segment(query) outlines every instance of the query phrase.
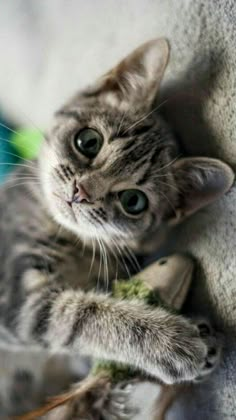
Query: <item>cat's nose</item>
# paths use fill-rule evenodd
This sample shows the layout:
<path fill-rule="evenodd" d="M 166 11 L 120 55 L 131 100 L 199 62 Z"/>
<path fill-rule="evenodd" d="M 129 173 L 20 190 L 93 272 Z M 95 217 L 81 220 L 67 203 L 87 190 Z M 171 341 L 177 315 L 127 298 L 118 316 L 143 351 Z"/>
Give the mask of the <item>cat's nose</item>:
<path fill-rule="evenodd" d="M 72 203 L 80 203 L 84 202 L 91 203 L 91 199 L 89 195 L 85 189 L 85 187 L 80 183 L 76 184 L 75 183 L 74 188 L 73 196 L 71 202 Z"/>

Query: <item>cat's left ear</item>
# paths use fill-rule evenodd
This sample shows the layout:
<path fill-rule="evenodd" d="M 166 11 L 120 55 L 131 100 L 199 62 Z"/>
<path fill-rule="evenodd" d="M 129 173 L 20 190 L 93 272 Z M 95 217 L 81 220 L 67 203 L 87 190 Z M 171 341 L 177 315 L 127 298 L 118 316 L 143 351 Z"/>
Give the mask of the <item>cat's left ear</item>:
<path fill-rule="evenodd" d="M 176 161 L 173 165 L 173 169 L 175 176 L 179 193 L 179 205 L 176 211 L 176 217 L 171 218 L 171 224 L 176 224 L 201 208 L 209 204 L 217 199 L 229 190 L 234 181 L 234 174 L 232 169 L 225 163 L 217 159 L 209 158 L 183 158 Z"/>
<path fill-rule="evenodd" d="M 149 105 L 154 99 L 160 86 L 161 81 L 169 58 L 169 46 L 166 39 L 161 38 L 149 41 L 142 45 L 125 58 L 115 67 L 102 77 L 92 86 L 83 93 L 87 96 L 102 95 L 103 99 L 113 105 L 118 105 L 124 108 L 131 105 Z"/>

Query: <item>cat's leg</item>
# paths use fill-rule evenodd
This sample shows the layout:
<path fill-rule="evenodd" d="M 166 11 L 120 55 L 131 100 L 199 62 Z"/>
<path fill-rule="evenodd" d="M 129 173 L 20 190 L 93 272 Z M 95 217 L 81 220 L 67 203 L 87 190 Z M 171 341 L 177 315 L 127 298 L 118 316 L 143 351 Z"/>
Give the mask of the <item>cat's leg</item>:
<path fill-rule="evenodd" d="M 67 349 L 68 351 L 89 354 L 93 356 L 123 362 L 131 365 L 167 383 L 174 383 L 186 380 L 194 380 L 203 374 L 210 372 L 214 367 L 209 360 L 209 355 L 215 354 L 217 360 L 218 354 L 218 345 L 216 337 L 210 332 L 204 331 L 185 318 L 171 313 L 160 307 L 152 309 L 136 301 L 118 301 L 104 295 L 88 294 L 73 290 L 63 290 L 59 287 L 46 287 L 24 296 L 14 316 L 15 331 L 23 341 L 28 342 L 33 341 L 45 345 L 52 350 Z"/>

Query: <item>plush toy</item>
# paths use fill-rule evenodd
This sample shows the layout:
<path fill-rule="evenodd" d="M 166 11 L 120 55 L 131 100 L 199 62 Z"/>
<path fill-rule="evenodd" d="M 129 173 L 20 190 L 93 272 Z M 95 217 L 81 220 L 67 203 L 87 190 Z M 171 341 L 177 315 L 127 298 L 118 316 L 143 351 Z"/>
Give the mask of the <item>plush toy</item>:
<path fill-rule="evenodd" d="M 89 376 L 82 381 L 76 384 L 67 392 L 51 399 L 46 405 L 41 408 L 23 416 L 18 417 L 19 420 L 32 420 L 48 413 L 47 419 L 56 418 L 62 420 L 68 420 L 72 418 L 87 418 L 85 414 L 92 413 L 95 415 L 91 418 L 96 418 L 96 410 L 101 410 L 104 405 L 104 412 L 110 412 L 104 418 L 109 418 L 120 419 L 124 415 L 120 411 L 119 404 L 109 407 L 109 394 L 116 390 L 118 384 L 128 384 L 144 380 L 144 374 L 127 366 L 119 364 L 113 362 L 95 361 Z M 149 305 L 161 305 L 167 307 L 171 311 L 179 311 L 185 299 L 191 281 L 193 269 L 193 261 L 184 256 L 176 254 L 172 256 L 164 258 L 152 264 L 137 275 L 127 281 L 119 281 L 114 283 L 113 292 L 114 297 L 125 299 L 139 299 L 144 301 Z M 164 397 L 161 393 L 155 408 L 155 419 L 162 419 L 167 408 L 176 394 L 176 387 L 163 387 Z M 127 419 L 128 407 L 124 407 L 126 411 L 126 417 Z"/>
<path fill-rule="evenodd" d="M 26 128 L 18 128 L 13 126 L 8 122 L 0 115 L 0 182 L 3 181 L 10 171 L 15 167 L 15 163 L 17 163 L 21 160 L 28 160 L 37 158 L 41 144 L 43 139 L 43 135 L 40 131 L 36 129 Z"/>
<path fill-rule="evenodd" d="M 43 139 L 43 135 L 40 131 L 36 129 L 24 128 L 19 128 L 14 127 L 8 122 L 0 115 L 0 183 L 5 180 L 10 171 L 12 171 L 21 160 L 28 160 L 37 158 L 41 144 Z"/>
<path fill-rule="evenodd" d="M 8 128 L 8 124 L 3 117 L 2 118 L 0 114 L 0 183 L 4 181 L 9 172 L 15 167 L 15 163 L 17 163 L 19 159 L 18 156 L 15 156 L 16 153 L 11 143 L 11 137 L 12 133 L 10 129 Z"/>
<path fill-rule="evenodd" d="M 11 144 L 16 151 L 19 156 L 23 159 L 35 159 L 38 155 L 41 144 L 43 139 L 43 135 L 42 134 L 39 130 L 26 128 L 22 128 L 12 134 L 10 139 L 11 143 Z"/>

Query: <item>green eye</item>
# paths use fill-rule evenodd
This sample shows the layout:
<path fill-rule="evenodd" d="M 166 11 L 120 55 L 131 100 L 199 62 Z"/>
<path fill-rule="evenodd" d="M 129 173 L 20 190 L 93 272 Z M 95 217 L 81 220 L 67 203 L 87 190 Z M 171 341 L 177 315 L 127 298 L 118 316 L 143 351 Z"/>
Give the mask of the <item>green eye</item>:
<path fill-rule="evenodd" d="M 135 215 L 139 214 L 145 210 L 147 209 L 148 204 L 148 200 L 146 196 L 142 191 L 134 189 L 128 189 L 130 190 L 125 190 L 119 193 L 119 198 L 122 205 L 125 211 L 130 214 Z"/>
<path fill-rule="evenodd" d="M 76 147 L 79 151 L 81 153 L 85 156 L 92 159 L 93 158 L 98 154 L 102 146 L 103 141 L 102 137 L 96 130 L 87 128 L 83 130 L 76 135 L 75 140 L 75 145 Z"/>

